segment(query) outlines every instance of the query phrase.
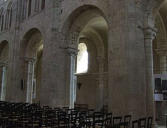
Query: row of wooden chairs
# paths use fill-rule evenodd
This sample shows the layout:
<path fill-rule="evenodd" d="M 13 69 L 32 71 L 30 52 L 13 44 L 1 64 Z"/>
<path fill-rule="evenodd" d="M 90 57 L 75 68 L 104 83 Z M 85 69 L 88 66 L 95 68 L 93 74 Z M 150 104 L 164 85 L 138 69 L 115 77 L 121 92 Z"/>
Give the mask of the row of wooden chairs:
<path fill-rule="evenodd" d="M 141 118 L 137 120 L 132 121 L 132 128 L 152 128 L 152 126 L 153 118 L 151 117 L 147 117 L 149 118 L 143 117 L 145 118 Z"/>
<path fill-rule="evenodd" d="M 58 108 L 51 108 L 48 106 L 44 106 L 42 107 L 38 104 L 17 103 L 1 102 L 0 103 L 0 127 L 5 128 L 97 128 L 95 127 L 102 128 L 130 128 L 132 123 L 133 128 L 145 128 L 152 128 L 150 127 L 144 127 L 143 120 L 141 119 L 137 121 L 133 121 L 131 124 L 131 119 L 132 119 L 131 115 L 125 115 L 124 117 L 120 116 L 113 116 L 112 113 L 108 113 L 103 111 L 101 112 L 97 112 L 92 109 L 84 109 L 80 108 L 70 109 L 68 107 Z M 147 126 L 151 126 L 152 121 L 150 116 L 147 122 Z"/>

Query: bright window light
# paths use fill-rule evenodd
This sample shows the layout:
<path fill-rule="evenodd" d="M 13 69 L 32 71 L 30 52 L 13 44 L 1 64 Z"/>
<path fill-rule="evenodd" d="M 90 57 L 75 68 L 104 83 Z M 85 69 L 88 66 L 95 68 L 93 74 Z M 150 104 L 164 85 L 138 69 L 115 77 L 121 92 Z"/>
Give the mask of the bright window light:
<path fill-rule="evenodd" d="M 77 60 L 77 72 L 75 73 L 86 73 L 88 69 L 88 54 L 87 47 L 85 43 L 80 43 L 78 47 L 79 53 L 78 51 Z"/>

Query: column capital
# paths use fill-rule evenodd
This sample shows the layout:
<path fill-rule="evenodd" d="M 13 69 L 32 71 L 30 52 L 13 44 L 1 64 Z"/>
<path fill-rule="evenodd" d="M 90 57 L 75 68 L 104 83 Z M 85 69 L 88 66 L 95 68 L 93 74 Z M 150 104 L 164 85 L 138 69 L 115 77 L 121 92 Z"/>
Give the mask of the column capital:
<path fill-rule="evenodd" d="M 6 62 L 0 61 L 0 67 L 7 67 L 8 65 L 8 63 Z"/>
<path fill-rule="evenodd" d="M 73 45 L 69 45 L 67 48 L 67 52 L 71 55 L 77 56 L 78 52 L 78 49 Z"/>
<path fill-rule="evenodd" d="M 24 58 L 26 62 L 30 62 L 34 63 L 36 60 L 35 56 L 34 58 L 24 57 L 26 58 Z"/>
<path fill-rule="evenodd" d="M 157 29 L 152 27 L 147 27 L 143 29 L 144 31 L 144 38 L 147 39 L 151 39 L 152 40 L 156 37 Z"/>

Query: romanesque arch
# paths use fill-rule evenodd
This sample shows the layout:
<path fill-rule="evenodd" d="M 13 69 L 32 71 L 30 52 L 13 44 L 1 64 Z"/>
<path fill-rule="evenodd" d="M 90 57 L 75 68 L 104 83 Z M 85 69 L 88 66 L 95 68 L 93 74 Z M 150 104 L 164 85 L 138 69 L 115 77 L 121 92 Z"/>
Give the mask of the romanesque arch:
<path fill-rule="evenodd" d="M 34 28 L 33 28 L 26 33 L 22 41 L 21 50 L 22 66 L 23 70 L 22 72 L 23 76 L 22 80 L 23 84 L 23 90 L 25 95 L 26 101 L 27 102 L 31 103 L 36 102 L 34 103 L 39 102 L 40 99 L 39 99 L 41 79 L 42 71 L 42 63 L 43 45 L 43 37 L 41 33 L 38 29 Z"/>
<path fill-rule="evenodd" d="M 91 108 L 98 109 L 102 109 L 104 105 L 107 105 L 106 101 L 104 101 L 104 96 L 106 100 L 107 95 L 104 95 L 105 89 L 107 86 L 107 80 L 104 80 L 105 75 L 107 75 L 107 68 L 105 69 L 107 65 L 107 60 L 108 30 L 108 25 L 104 15 L 101 10 L 94 6 L 85 5 L 76 9 L 74 12 L 72 12 L 68 19 L 65 23 L 62 30 L 64 34 L 65 32 L 67 42 L 66 43 L 67 46 L 70 52 L 69 67 L 70 65 L 70 73 L 68 73 L 69 78 L 69 82 L 67 84 L 68 87 L 70 82 L 69 94 L 70 96 L 70 106 L 73 107 L 74 103 L 79 104 L 85 104 L 89 106 Z M 76 61 L 78 45 L 80 43 L 85 43 L 87 47 L 89 58 L 88 67 L 88 71 L 85 73 L 79 74 L 75 74 L 76 67 L 75 64 L 77 64 Z M 76 101 L 74 101 L 75 97 L 72 93 L 75 93 L 75 88 L 77 93 L 76 95 Z M 95 90 L 95 95 L 90 95 L 94 92 Z M 76 81 L 75 82 L 77 76 L 77 83 L 75 83 Z M 90 82 L 85 82 L 88 81 Z"/>
<path fill-rule="evenodd" d="M 2 7 L 0 10 L 0 31 L 3 31 L 4 27 L 4 9 Z"/>
<path fill-rule="evenodd" d="M 5 29 L 9 29 L 11 27 L 12 23 L 13 14 L 13 10 L 12 5 L 13 7 L 12 2 L 9 2 L 9 3 L 6 10 L 5 21 Z"/>

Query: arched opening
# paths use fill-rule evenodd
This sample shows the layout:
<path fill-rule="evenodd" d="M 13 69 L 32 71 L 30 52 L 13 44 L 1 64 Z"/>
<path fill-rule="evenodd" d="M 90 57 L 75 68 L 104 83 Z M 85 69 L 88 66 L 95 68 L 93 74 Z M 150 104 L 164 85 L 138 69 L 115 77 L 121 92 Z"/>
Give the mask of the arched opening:
<path fill-rule="evenodd" d="M 41 5 L 41 9 L 42 11 L 45 7 L 45 0 L 42 0 Z"/>
<path fill-rule="evenodd" d="M 34 9 L 37 13 L 39 10 L 39 8 L 40 0 L 36 0 L 35 3 L 35 7 Z"/>
<path fill-rule="evenodd" d="M 32 9 L 31 11 L 32 8 L 32 0 L 28 0 L 28 18 L 31 14 Z"/>
<path fill-rule="evenodd" d="M 85 6 L 80 8 L 73 12 L 69 19 L 72 19 L 72 17 L 78 17 L 74 19 L 76 20 L 68 20 L 71 21 L 66 24 L 70 27 L 63 27 L 65 28 L 69 28 L 69 30 L 64 30 L 68 33 L 71 33 L 69 37 L 67 33 L 67 36 L 70 40 L 69 48 L 71 46 L 76 49 L 77 55 L 73 59 L 73 55 L 71 58 L 70 65 L 71 65 L 70 78 L 70 107 L 74 107 L 74 102 L 76 106 L 86 107 L 94 109 L 99 110 L 104 108 L 104 106 L 107 106 L 107 96 L 108 98 L 107 89 L 107 79 L 105 79 L 107 74 L 107 60 L 108 30 L 108 25 L 101 11 L 95 7 L 89 6 Z M 73 69 L 75 63 L 77 64 L 75 69 L 74 67 Z M 73 96 L 73 93 L 77 93 L 75 94 Z M 77 13 L 80 12 L 79 14 Z"/>
<path fill-rule="evenodd" d="M 154 70 L 155 88 L 154 92 L 155 110 L 155 115 L 158 126 L 159 125 L 165 124 L 165 120 L 162 115 L 165 115 L 163 114 L 167 113 L 167 24 L 166 26 L 167 21 L 166 16 L 167 2 L 164 2 L 161 6 L 156 16 L 155 25 L 156 28 L 158 29 L 156 38 L 154 39 L 153 44 L 153 60 Z"/>
<path fill-rule="evenodd" d="M 5 29 L 9 29 L 11 27 L 12 21 L 12 3 L 11 1 L 8 5 L 6 14 L 5 19 Z"/>
<path fill-rule="evenodd" d="M 0 31 L 3 31 L 4 23 L 4 11 L 2 7 L 0 10 Z"/>
<path fill-rule="evenodd" d="M 23 69 L 23 73 L 22 77 L 23 76 L 22 80 L 24 84 L 23 90 L 25 95 L 26 102 L 31 103 L 36 103 L 40 102 L 40 98 L 39 100 L 40 94 L 40 88 L 41 82 L 42 68 L 42 64 L 43 46 L 43 39 L 41 34 L 39 30 L 37 29 L 31 29 L 29 32 L 28 31 L 24 37 L 22 47 L 22 51 L 21 51 L 23 56 L 22 57 L 22 64 L 24 71 Z"/>
<path fill-rule="evenodd" d="M 9 46 L 7 41 L 4 41 L 0 43 L 0 99 L 1 101 L 5 101 L 6 91 L 7 76 L 8 62 Z"/>

